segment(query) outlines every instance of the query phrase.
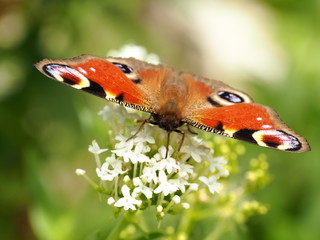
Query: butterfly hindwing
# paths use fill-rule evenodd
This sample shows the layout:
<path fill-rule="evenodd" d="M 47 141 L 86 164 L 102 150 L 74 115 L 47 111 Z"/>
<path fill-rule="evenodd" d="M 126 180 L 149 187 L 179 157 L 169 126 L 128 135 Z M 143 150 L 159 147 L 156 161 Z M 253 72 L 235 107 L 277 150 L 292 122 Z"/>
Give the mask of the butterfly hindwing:
<path fill-rule="evenodd" d="M 262 146 L 284 151 L 301 152 L 309 150 L 309 147 L 306 141 L 283 123 L 276 112 L 270 108 L 259 104 L 249 103 L 241 103 L 237 104 L 207 109 L 200 109 L 191 116 L 189 116 L 187 123 L 198 128 L 230 137 Z"/>

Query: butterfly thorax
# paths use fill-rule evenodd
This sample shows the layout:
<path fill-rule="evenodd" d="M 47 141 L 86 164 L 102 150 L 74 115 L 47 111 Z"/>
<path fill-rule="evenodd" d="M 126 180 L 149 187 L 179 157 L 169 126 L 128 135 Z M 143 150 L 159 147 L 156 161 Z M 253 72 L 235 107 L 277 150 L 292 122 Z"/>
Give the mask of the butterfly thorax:
<path fill-rule="evenodd" d="M 176 129 L 182 125 L 183 123 L 181 120 L 181 114 L 179 110 L 178 106 L 175 100 L 174 99 L 170 99 L 160 108 L 158 113 L 152 115 L 156 125 L 157 125 L 161 128 L 169 132 L 170 132 Z"/>

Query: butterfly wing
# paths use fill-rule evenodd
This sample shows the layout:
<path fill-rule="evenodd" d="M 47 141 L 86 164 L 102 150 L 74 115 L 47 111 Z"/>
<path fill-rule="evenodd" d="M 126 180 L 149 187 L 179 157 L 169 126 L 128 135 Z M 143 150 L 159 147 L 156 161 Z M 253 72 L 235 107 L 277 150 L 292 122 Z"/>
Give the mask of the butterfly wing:
<path fill-rule="evenodd" d="M 298 135 L 284 124 L 274 110 L 265 106 L 252 103 L 252 99 L 246 94 L 234 89 L 219 81 L 202 78 L 186 73 L 179 73 L 168 67 L 151 64 L 131 58 L 102 58 L 90 55 L 83 55 L 75 58 L 63 60 L 44 60 L 34 65 L 44 74 L 58 81 L 76 88 L 117 103 L 139 110 L 160 115 L 162 109 L 169 110 L 164 106 L 173 99 L 176 105 L 175 109 L 179 110 L 175 117 L 180 120 L 198 128 L 241 140 L 257 144 L 262 146 L 285 151 L 301 152 L 310 150 L 307 141 Z"/>
<path fill-rule="evenodd" d="M 236 90 L 218 81 L 205 79 L 192 79 L 188 74 L 184 78 L 190 88 L 196 89 L 198 86 L 203 85 L 200 92 L 192 94 L 189 98 L 185 114 L 185 122 L 193 126 L 206 131 L 212 132 L 229 137 L 266 147 L 284 151 L 299 152 L 309 151 L 310 149 L 306 140 L 297 134 L 287 126 L 283 122 L 274 110 L 266 106 L 253 103 L 251 98 L 244 93 Z M 202 98 L 197 104 L 192 104 L 194 98 Z"/>
<path fill-rule="evenodd" d="M 156 94 L 152 94 L 152 91 L 155 91 L 152 85 L 156 85 L 158 80 L 165 76 L 166 69 L 159 65 L 155 65 L 151 64 L 131 58 L 102 58 L 90 55 L 83 55 L 78 57 L 64 60 L 51 60 L 45 59 L 35 64 L 39 71 L 49 77 L 72 87 L 95 95 L 102 98 L 125 105 L 125 106 L 152 113 L 154 111 L 153 107 L 157 98 Z"/>

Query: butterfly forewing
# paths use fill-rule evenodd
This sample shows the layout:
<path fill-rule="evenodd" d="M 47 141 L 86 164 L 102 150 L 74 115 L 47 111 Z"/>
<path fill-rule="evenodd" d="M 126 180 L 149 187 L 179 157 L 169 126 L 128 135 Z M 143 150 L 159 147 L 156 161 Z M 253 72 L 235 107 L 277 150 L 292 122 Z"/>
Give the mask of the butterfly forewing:
<path fill-rule="evenodd" d="M 137 81 L 140 81 L 137 75 L 133 72 L 130 72 L 132 67 L 119 63 L 123 59 L 110 58 L 113 62 L 109 61 L 106 59 L 88 55 L 84 55 L 72 59 L 62 60 L 50 60 L 46 59 L 36 64 L 36 67 L 43 73 L 49 77 L 68 85 L 106 99 L 112 101 L 120 103 L 126 106 L 149 112 L 151 107 L 147 94 L 138 86 Z"/>

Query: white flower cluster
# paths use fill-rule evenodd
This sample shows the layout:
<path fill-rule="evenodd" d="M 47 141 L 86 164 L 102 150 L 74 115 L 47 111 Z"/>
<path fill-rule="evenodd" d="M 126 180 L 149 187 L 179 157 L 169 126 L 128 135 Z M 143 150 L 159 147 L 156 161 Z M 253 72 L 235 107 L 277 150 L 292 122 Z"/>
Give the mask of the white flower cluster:
<path fill-rule="evenodd" d="M 124 107 L 113 105 L 111 108 L 107 106 L 99 112 L 103 120 L 107 120 L 112 130 L 108 133 L 111 138 L 116 140 L 115 149 L 109 151 L 109 155 L 102 164 L 101 159 L 101 154 L 109 150 L 101 149 L 95 141 L 89 147 L 89 151 L 94 154 L 97 166 L 96 172 L 101 181 L 100 190 L 108 195 L 107 203 L 118 209 L 131 210 L 144 209 L 155 204 L 160 219 L 168 211 L 174 210 L 174 207 L 181 208 L 189 208 L 189 203 L 185 202 L 185 197 L 190 193 L 206 187 L 212 194 L 219 193 L 220 183 L 218 182 L 219 178 L 229 174 L 225 167 L 227 161 L 222 157 L 213 158 L 213 150 L 206 147 L 198 138 L 189 136 L 187 133 L 182 147 L 179 153 L 175 152 L 172 146 L 166 149 L 166 138 L 163 131 L 156 126 L 152 127 L 145 125 L 143 129 L 138 135 L 130 139 L 122 135 L 131 135 L 128 131 L 128 127 L 123 127 L 128 119 L 139 119 L 139 115 L 133 112 L 129 113 Z M 108 55 L 123 57 L 132 57 L 157 64 L 159 60 L 158 56 L 154 54 L 149 54 L 144 47 L 128 44 L 118 51 L 117 50 L 111 51 Z M 85 174 L 85 170 L 77 169 L 76 174 L 85 176 L 89 180 L 91 184 L 97 187 Z M 173 134 L 171 134 L 171 142 L 179 143 L 181 136 L 178 138 Z M 120 134 L 114 137 L 114 133 Z"/>
<path fill-rule="evenodd" d="M 122 208 L 125 210 L 131 210 L 144 209 L 152 205 L 156 206 L 160 217 L 173 208 L 179 206 L 183 208 L 188 208 L 188 203 L 183 202 L 186 196 L 191 192 L 207 187 L 212 194 L 219 193 L 220 184 L 218 179 L 229 174 L 225 167 L 227 161 L 222 157 L 213 158 L 213 150 L 206 147 L 197 137 L 186 135 L 182 148 L 178 154 L 174 151 L 172 146 L 169 146 L 168 153 L 166 153 L 165 140 L 155 140 L 159 135 L 162 130 L 155 126 L 151 127 L 146 125 L 139 133 L 136 137 L 129 139 L 121 135 L 115 137 L 116 140 L 115 149 L 109 151 L 111 156 L 105 158 L 105 162 L 101 164 L 100 158 L 102 153 L 109 150 L 105 149 L 101 149 L 95 141 L 89 147 L 89 151 L 94 154 L 97 164 L 96 174 L 102 182 L 101 186 L 109 196 L 107 203 L 117 208 Z M 179 134 L 177 137 L 173 136 L 171 142 L 178 142 L 182 140 Z"/>
<path fill-rule="evenodd" d="M 151 53 L 148 52 L 145 47 L 133 44 L 134 43 L 130 43 L 125 45 L 118 50 L 112 50 L 108 52 L 107 56 L 120 57 L 126 58 L 133 57 L 141 60 L 146 61 L 153 64 L 158 64 L 161 62 L 157 54 Z"/>

